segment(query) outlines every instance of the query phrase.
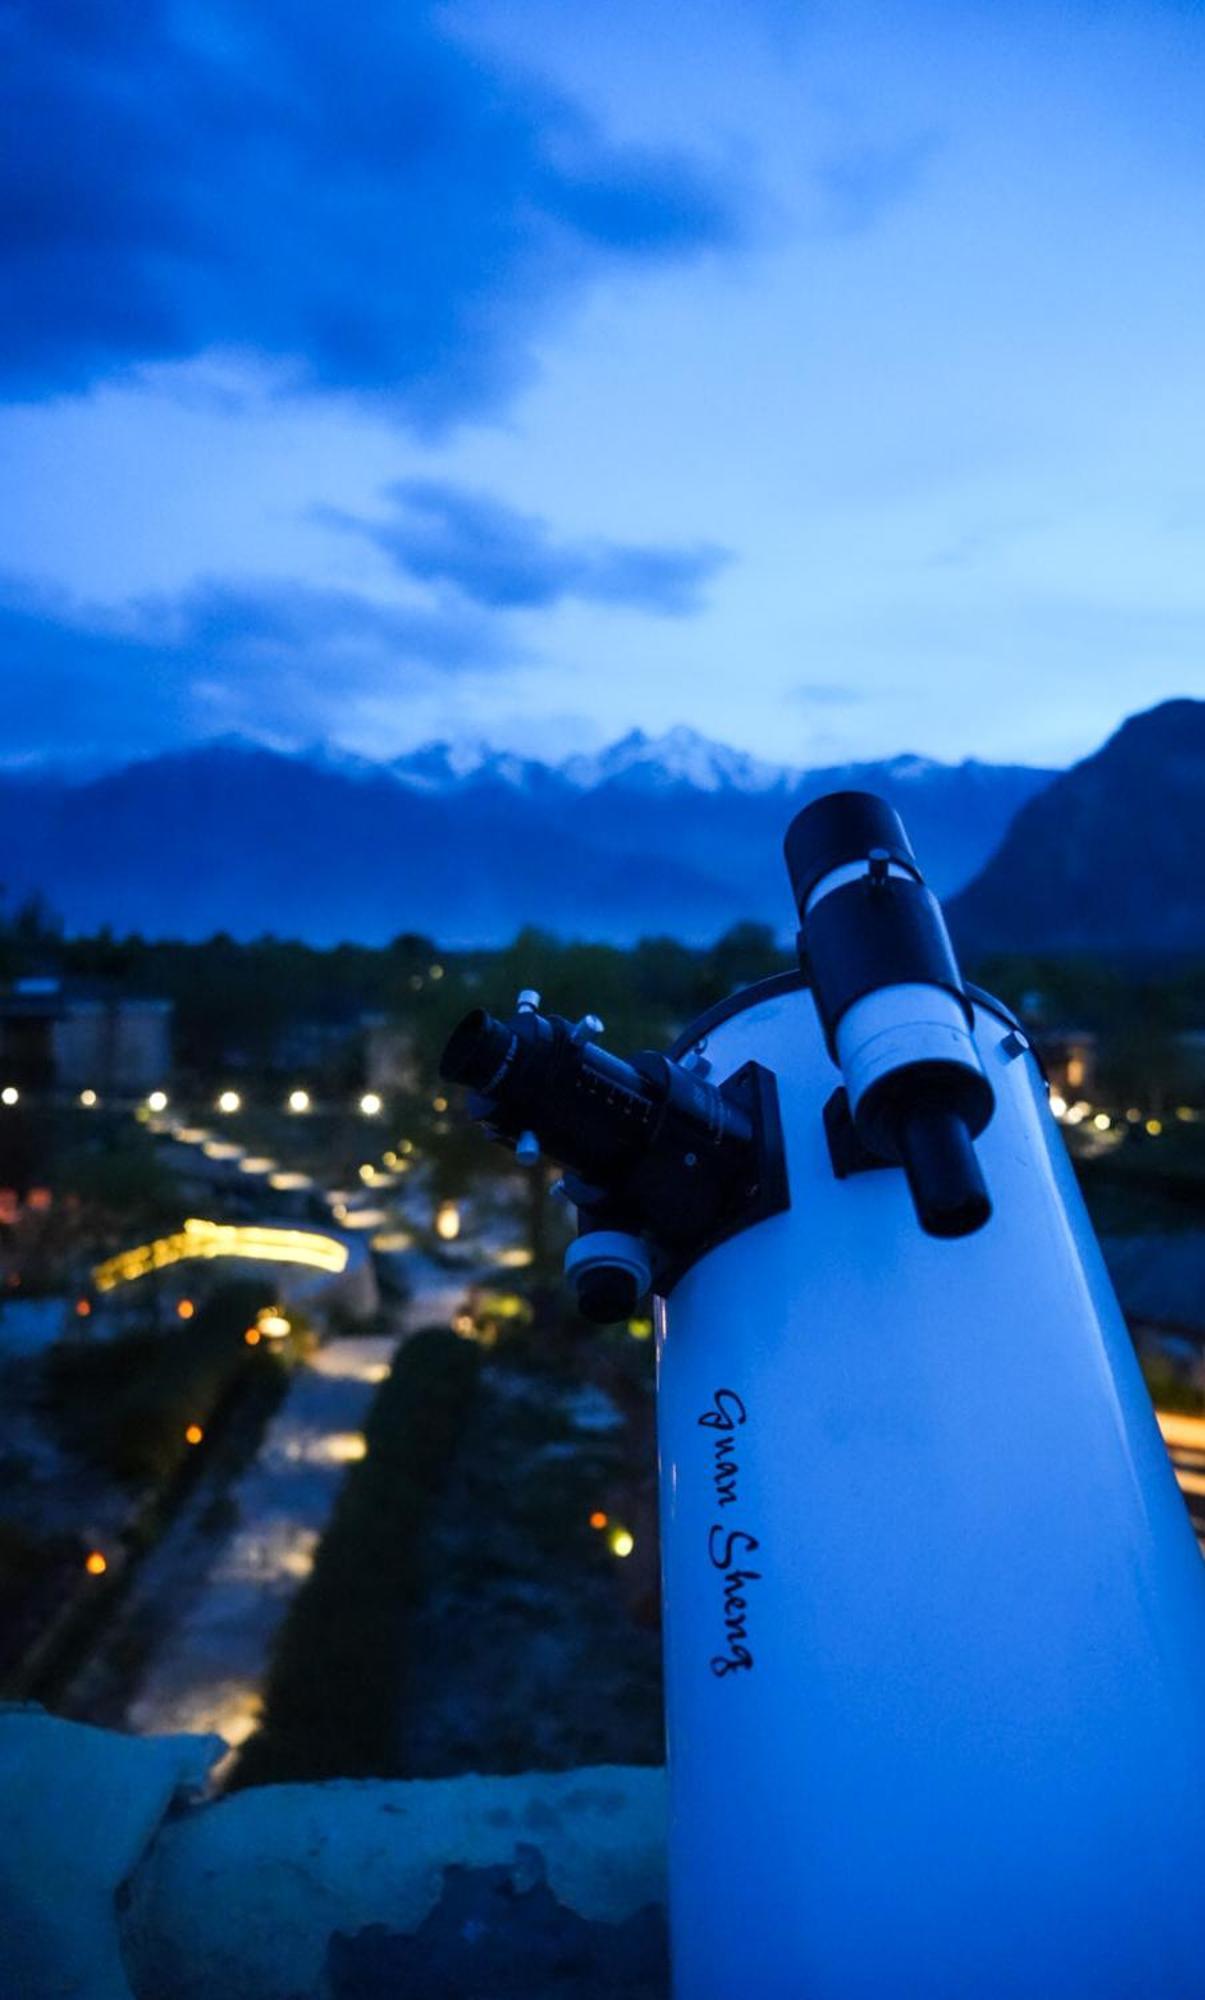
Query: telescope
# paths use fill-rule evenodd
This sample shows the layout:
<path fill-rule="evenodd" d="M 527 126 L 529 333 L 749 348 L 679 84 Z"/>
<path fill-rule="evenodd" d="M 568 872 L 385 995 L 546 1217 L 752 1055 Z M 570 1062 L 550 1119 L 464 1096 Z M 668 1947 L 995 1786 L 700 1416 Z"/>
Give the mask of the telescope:
<path fill-rule="evenodd" d="M 945 925 L 896 812 L 872 794 L 834 793 L 803 808 L 785 835 L 786 862 L 798 918 L 799 968 L 741 990 L 686 1028 L 671 1049 L 619 1058 L 601 1046 L 602 1023 L 544 1014 L 530 990 L 505 1022 L 477 1009 L 451 1035 L 440 1073 L 470 1088 L 469 1114 L 521 1160 L 556 1160 L 579 1219 L 565 1272 L 588 1319 L 625 1320 L 649 1292 L 655 1305 L 670 1833 L 670 1926 L 675 2000 L 970 2000 L 1090 1994 L 1097 2000 L 1205 1992 L 1205 1926 L 1195 1874 L 1205 1835 L 1205 1572 L 1026 1030 L 1002 1003 L 963 980 Z"/>

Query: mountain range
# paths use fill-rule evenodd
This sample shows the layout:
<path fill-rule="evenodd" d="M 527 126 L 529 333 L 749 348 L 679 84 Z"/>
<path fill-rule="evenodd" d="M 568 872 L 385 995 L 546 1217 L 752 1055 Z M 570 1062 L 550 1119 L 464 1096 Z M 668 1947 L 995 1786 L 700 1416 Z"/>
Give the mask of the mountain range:
<path fill-rule="evenodd" d="M 782 831 L 807 800 L 838 788 L 875 790 L 899 808 L 929 882 L 946 901 L 956 938 L 965 949 L 1205 952 L 1205 702 L 1175 699 L 1128 720 L 1100 750 L 1063 773 L 969 761 L 952 766 L 914 755 L 805 771 L 762 761 L 679 727 L 655 739 L 635 730 L 597 754 L 548 763 L 478 743 L 433 742 L 381 763 L 323 745 L 290 754 L 244 738 L 226 738 L 104 772 L 0 774 L 0 876 L 10 906 L 37 891 L 75 932 L 106 925 L 160 937 L 290 935 L 316 943 L 381 943 L 402 931 L 423 932 L 450 948 L 506 942 L 526 923 L 564 936 L 626 943 L 656 933 L 704 943 L 749 918 L 789 935 L 791 905 L 781 858 Z"/>
<path fill-rule="evenodd" d="M 1205 957 L 1205 701 L 1177 698 L 1127 720 L 1099 751 L 1060 775 L 1021 806 L 996 852 L 947 912 L 955 937 L 966 952 L 996 948 L 1036 952 L 1093 952 L 1100 955 L 1145 954 Z"/>
<path fill-rule="evenodd" d="M 807 771 L 767 763 L 680 728 L 654 739 L 636 730 L 598 754 L 549 764 L 477 744 L 430 743 L 383 764 L 322 745 L 289 754 L 246 739 L 229 737 L 92 776 L 47 773 L 0 776 L 0 875 L 10 904 L 38 891 L 75 933 L 101 926 L 190 939 L 223 930 L 238 938 L 273 932 L 327 945 L 344 939 L 378 944 L 404 930 L 426 933 L 449 947 L 504 942 L 529 922 L 563 935 L 626 943 L 654 933 L 705 943 L 742 918 L 764 921 L 785 932 L 791 914 L 780 840 L 791 815 L 809 799 L 834 788 L 876 789 L 898 805 L 937 893 L 950 893 L 970 880 L 998 845 L 1015 813 L 1049 781 L 1049 772 L 970 761 L 954 766 L 914 756 Z"/>

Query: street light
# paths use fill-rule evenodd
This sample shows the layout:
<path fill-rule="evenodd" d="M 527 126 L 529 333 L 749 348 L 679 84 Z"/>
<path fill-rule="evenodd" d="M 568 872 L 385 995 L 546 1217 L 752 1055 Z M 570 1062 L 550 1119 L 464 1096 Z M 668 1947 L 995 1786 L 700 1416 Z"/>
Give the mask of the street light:
<path fill-rule="evenodd" d="M 227 1114 L 237 1113 L 241 1107 L 241 1098 L 238 1092 L 232 1089 L 227 1089 L 220 1094 L 217 1101 L 217 1111 Z"/>
<path fill-rule="evenodd" d="M 99 1101 L 97 1092 L 89 1087 L 80 1092 L 78 1101 L 83 1108 L 94 1108 Z"/>
<path fill-rule="evenodd" d="M 447 1242 L 452 1242 L 459 1236 L 461 1224 L 460 1212 L 455 1202 L 445 1200 L 438 1209 L 435 1218 L 435 1230 L 440 1239 Z"/>
<path fill-rule="evenodd" d="M 311 1097 L 306 1089 L 296 1088 L 290 1094 L 287 1101 L 287 1106 L 290 1112 L 301 1114 L 308 1112 L 311 1108 Z"/>
<path fill-rule="evenodd" d="M 18 1104 L 20 1093 L 15 1086 L 10 1085 L 5 1087 L 0 1092 L 0 1102 L 7 1106 L 12 1106 Z"/>
<path fill-rule="evenodd" d="M 156 1090 L 149 1093 L 146 1101 L 148 1110 L 154 1113 L 161 1113 L 168 1108 L 168 1095 L 163 1090 Z"/>
<path fill-rule="evenodd" d="M 371 1117 L 379 1116 L 383 1108 L 382 1098 L 376 1092 L 365 1092 L 359 1100 L 359 1109 L 363 1115 Z"/>

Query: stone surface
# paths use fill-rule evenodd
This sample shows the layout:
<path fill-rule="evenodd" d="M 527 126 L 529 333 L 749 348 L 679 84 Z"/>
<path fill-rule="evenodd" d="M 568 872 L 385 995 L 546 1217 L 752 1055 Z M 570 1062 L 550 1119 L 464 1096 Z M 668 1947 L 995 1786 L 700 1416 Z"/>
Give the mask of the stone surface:
<path fill-rule="evenodd" d="M 183 1794 L 197 1791 L 224 1746 L 219 1739 L 193 1736 L 137 1740 L 55 1718 L 31 1705 L 0 1708 L 0 1797 L 4 1798 L 0 1851 L 0 1997 L 9 2000 L 131 2000 L 118 1934 L 118 1897 L 166 1814 Z"/>
<path fill-rule="evenodd" d="M 484 1948 L 531 1949 L 531 1979 L 574 1975 L 580 1983 L 546 1988 L 566 2000 L 593 2000 L 594 1993 L 656 1994 L 662 1948 L 660 1918 L 638 1914 L 664 1902 L 665 1773 L 655 1768 L 597 1767 L 564 1772 L 406 1782 L 357 1782 L 254 1788 L 187 1814 L 165 1827 L 134 1881 L 123 1928 L 131 1985 L 147 2000 L 296 2000 L 378 1990 L 399 1995 L 489 1992 L 491 1986 L 447 1984 L 460 1974 L 450 1962 L 449 1912 L 465 1902 Z M 534 1982 L 521 1991 L 531 2000 L 543 1990 Z M 402 1977 L 397 1954 L 410 1954 Z"/>

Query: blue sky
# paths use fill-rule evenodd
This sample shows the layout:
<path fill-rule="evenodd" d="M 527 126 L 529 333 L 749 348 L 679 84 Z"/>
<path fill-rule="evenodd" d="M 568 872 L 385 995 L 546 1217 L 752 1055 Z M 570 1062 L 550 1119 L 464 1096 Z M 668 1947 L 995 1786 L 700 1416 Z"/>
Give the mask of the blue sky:
<path fill-rule="evenodd" d="M 943 0 L 727 0 L 575 0 L 299 7 L 266 0 L 0 0 L 4 308 L 0 312 L 0 637 L 8 690 L 4 760 L 131 755 L 235 729 L 294 745 L 320 737 L 383 756 L 429 737 L 477 735 L 549 756 L 681 721 L 763 755 L 803 764 L 904 750 L 1061 764 L 1093 748 L 1125 713 L 1172 694 L 1205 695 L 1205 9 L 1164 0 L 1012 0 L 1005 8 Z"/>

